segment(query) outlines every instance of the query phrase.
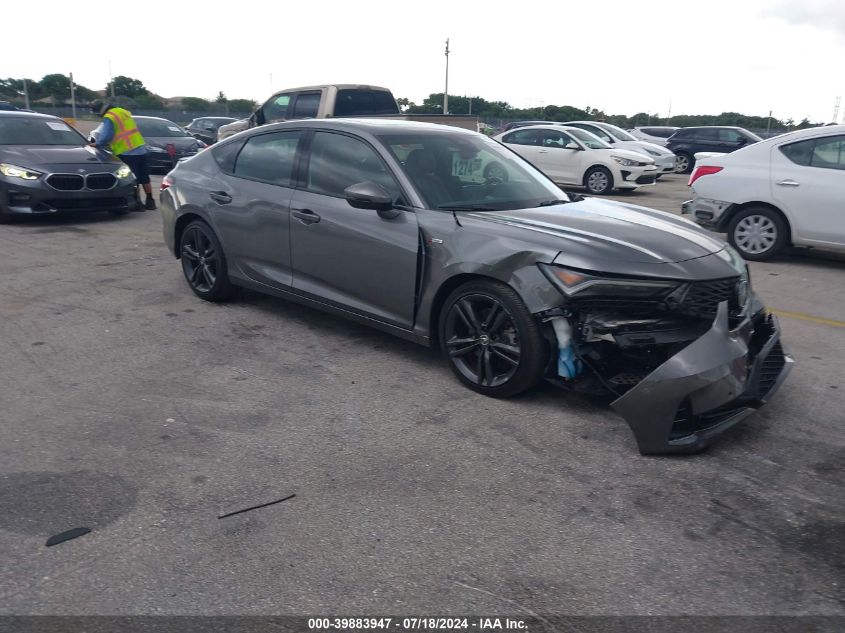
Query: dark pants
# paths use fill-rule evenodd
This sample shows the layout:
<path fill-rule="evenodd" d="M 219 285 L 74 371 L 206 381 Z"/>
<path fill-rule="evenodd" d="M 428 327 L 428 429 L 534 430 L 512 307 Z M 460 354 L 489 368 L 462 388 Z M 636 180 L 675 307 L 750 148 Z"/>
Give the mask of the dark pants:
<path fill-rule="evenodd" d="M 147 154 L 129 155 L 125 154 L 118 156 L 130 169 L 135 176 L 139 184 L 143 185 L 150 183 L 150 174 L 148 158 Z"/>

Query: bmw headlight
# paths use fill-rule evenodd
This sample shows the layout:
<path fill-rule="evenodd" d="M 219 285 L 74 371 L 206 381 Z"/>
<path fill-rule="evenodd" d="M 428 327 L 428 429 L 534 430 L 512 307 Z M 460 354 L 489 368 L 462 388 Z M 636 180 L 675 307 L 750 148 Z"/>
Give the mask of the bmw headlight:
<path fill-rule="evenodd" d="M 119 179 L 123 179 L 127 178 L 132 175 L 131 169 L 126 165 L 122 165 L 124 166 L 119 167 L 115 173 L 115 176 Z"/>
<path fill-rule="evenodd" d="M 560 266 L 539 264 L 541 268 L 551 282 L 568 297 L 599 296 L 620 296 L 634 298 L 659 298 L 669 294 L 681 284 L 678 282 L 667 280 L 638 279 L 610 276 L 599 273 L 589 272 L 565 268 Z"/>
<path fill-rule="evenodd" d="M 618 156 L 612 156 L 613 160 L 620 164 L 624 166 L 637 166 L 641 164 L 636 161 Z"/>
<path fill-rule="evenodd" d="M 0 163 L 0 173 L 7 177 L 12 177 L 27 180 L 37 180 L 43 173 L 34 170 L 28 169 L 14 165 L 5 163 Z"/>

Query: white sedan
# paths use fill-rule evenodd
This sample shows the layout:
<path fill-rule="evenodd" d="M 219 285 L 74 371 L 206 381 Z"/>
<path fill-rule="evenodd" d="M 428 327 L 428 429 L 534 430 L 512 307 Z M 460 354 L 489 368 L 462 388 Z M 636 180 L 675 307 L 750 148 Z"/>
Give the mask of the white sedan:
<path fill-rule="evenodd" d="M 595 135 L 615 148 L 638 152 L 653 158 L 660 175 L 675 172 L 675 154 L 666 148 L 656 144 L 637 139 L 629 133 L 619 127 L 605 122 L 595 121 L 576 121 L 564 123 L 566 126 L 579 128 Z"/>
<path fill-rule="evenodd" d="M 592 194 L 607 194 L 616 189 L 634 189 L 644 185 L 653 185 L 658 171 L 653 160 L 642 154 L 612 147 L 592 134 L 579 129 L 556 125 L 540 125 L 520 128 L 493 137 L 503 143 L 535 166 L 558 185 L 583 186 Z"/>
<path fill-rule="evenodd" d="M 683 204 L 682 211 L 703 226 L 727 233 L 730 243 L 748 260 L 767 260 L 790 245 L 845 251 L 845 126 L 838 125 L 807 129 L 785 134 L 753 144 L 731 153 L 697 160 L 689 181 L 694 197 Z"/>

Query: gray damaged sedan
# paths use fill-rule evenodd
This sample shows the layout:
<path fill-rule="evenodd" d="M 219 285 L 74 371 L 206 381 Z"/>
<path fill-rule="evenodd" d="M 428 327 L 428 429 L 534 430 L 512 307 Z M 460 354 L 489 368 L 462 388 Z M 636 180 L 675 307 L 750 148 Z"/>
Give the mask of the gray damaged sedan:
<path fill-rule="evenodd" d="M 236 285 L 275 295 L 347 317 L 425 345 L 438 345 L 457 378 L 472 390 L 493 397 L 510 397 L 546 380 L 568 389 L 612 395 L 612 407 L 628 422 L 642 454 L 693 452 L 764 404 L 782 384 L 793 362 L 780 340 L 778 323 L 753 292 L 746 264 L 729 246 L 680 217 L 630 205 L 592 199 L 572 201 L 539 171 L 505 147 L 479 134 L 444 126 L 408 122 L 346 119 L 286 122 L 243 132 L 180 164 L 164 179 L 161 201 L 166 243 L 179 260 L 194 294 L 209 301 L 229 299 Z"/>

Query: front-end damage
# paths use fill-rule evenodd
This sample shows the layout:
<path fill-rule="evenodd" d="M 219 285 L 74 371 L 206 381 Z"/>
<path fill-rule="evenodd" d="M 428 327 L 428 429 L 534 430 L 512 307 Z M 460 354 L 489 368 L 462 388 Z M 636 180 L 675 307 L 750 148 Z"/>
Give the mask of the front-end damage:
<path fill-rule="evenodd" d="M 768 400 L 778 390 L 794 363 L 781 343 L 778 322 L 747 288 L 747 276 L 682 284 L 629 297 L 572 295 L 560 308 L 538 315 L 546 324 L 565 318 L 571 329 L 571 349 L 583 369 L 579 376 L 563 375 L 550 363 L 549 379 L 560 385 L 578 390 L 595 391 L 597 387 L 613 396 L 612 408 L 624 418 L 632 430 L 641 454 L 693 453 L 705 447 L 708 440 L 736 424 Z"/>

